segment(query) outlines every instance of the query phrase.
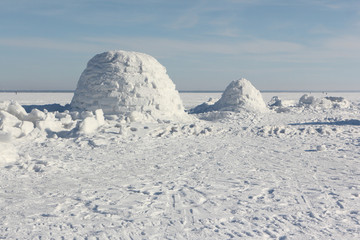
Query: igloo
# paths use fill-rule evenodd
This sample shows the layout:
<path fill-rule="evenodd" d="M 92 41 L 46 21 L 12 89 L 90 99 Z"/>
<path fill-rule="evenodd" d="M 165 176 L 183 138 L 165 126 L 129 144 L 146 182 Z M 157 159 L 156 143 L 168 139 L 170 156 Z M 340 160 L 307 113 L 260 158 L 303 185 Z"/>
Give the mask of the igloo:
<path fill-rule="evenodd" d="M 267 109 L 266 105 L 259 90 L 256 89 L 251 83 L 251 82 L 244 78 L 233 81 L 229 84 L 223 93 L 222 96 L 213 106 L 214 110 L 219 110 L 238 111 L 242 109 L 246 109 L 252 111 L 266 111 Z"/>
<path fill-rule="evenodd" d="M 86 68 L 81 75 L 71 103 L 71 108 L 78 111 L 102 109 L 105 115 L 118 115 L 130 121 L 166 121 L 187 120 L 189 117 L 185 111 L 182 102 L 173 82 L 166 73 L 166 68 L 162 65 L 153 57 L 143 53 L 123 51 L 109 51 L 94 56 L 88 63 Z"/>
<path fill-rule="evenodd" d="M 191 113 L 199 113 L 213 111 L 228 111 L 239 112 L 243 110 L 246 110 L 254 112 L 263 112 L 268 110 L 266 105 L 259 90 L 256 89 L 251 83 L 251 82 L 244 78 L 240 78 L 242 79 L 232 81 L 227 87 L 223 93 L 220 99 L 212 105 L 208 103 L 204 103 L 190 110 Z"/>

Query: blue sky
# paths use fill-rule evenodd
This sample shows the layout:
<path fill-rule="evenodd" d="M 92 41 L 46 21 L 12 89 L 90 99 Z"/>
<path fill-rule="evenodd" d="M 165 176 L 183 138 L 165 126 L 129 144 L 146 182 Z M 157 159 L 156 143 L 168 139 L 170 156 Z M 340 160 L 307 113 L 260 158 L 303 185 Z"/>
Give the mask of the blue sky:
<path fill-rule="evenodd" d="M 88 60 L 96 54 L 109 50 L 119 49 L 142 52 L 152 55 L 167 68 L 170 77 L 180 90 L 222 90 L 233 80 L 244 77 L 251 81 L 260 90 L 360 90 L 360 0 L 354 0 L 172 0 L 97 0 L 0 0 L 0 90 L 18 89 L 43 90 L 56 89 L 73 90 Z"/>

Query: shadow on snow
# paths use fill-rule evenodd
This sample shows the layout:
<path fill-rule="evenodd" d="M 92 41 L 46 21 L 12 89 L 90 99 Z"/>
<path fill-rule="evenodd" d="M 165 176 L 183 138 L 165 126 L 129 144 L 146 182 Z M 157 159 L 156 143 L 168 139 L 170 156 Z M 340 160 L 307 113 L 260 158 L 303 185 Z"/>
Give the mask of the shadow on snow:
<path fill-rule="evenodd" d="M 349 125 L 360 126 L 360 120 L 354 119 L 350 119 L 348 120 L 339 121 L 331 122 L 315 122 L 297 123 L 290 123 L 289 125 L 295 126 L 300 125 L 338 125 L 336 126 Z"/>
<path fill-rule="evenodd" d="M 28 114 L 29 113 L 34 109 L 37 109 L 41 111 L 47 110 L 49 112 L 53 112 L 57 111 L 59 112 L 63 112 L 67 110 L 70 110 L 70 104 L 66 104 L 65 106 L 58 104 L 47 104 L 43 105 L 22 105 L 22 106 Z"/>

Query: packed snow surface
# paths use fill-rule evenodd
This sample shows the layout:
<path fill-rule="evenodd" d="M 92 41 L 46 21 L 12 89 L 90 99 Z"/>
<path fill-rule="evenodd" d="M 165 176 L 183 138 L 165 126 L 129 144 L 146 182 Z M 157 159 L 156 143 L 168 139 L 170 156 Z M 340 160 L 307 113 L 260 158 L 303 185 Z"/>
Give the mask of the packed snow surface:
<path fill-rule="evenodd" d="M 20 93 L 14 96 L 6 95 L 10 101 L 0 101 L 0 239 L 246 239 L 359 239 L 360 230 L 360 98 L 358 93 L 329 96 L 322 94 L 304 96 L 304 93 L 277 93 L 278 97 L 271 100 L 273 93 L 264 93 L 264 97 L 269 103 L 270 111 L 216 111 L 193 114 L 192 122 L 142 122 L 124 121 L 117 115 L 105 114 L 99 109 L 76 111 L 52 102 L 56 95 L 27 95 L 27 99 Z M 221 94 L 187 94 L 181 94 L 185 107 L 189 109 L 210 98 L 219 98 Z M 280 107 L 289 111 L 279 111 Z"/>
<path fill-rule="evenodd" d="M 141 122 L 148 121 L 167 121 L 171 120 L 180 121 L 188 120 L 189 118 L 185 112 L 179 94 L 176 90 L 174 84 L 167 74 L 166 69 L 153 57 L 143 53 L 122 51 L 109 51 L 94 56 L 88 63 L 86 68 L 81 75 L 73 98 L 71 102 L 71 107 L 75 110 L 86 110 L 93 111 L 97 109 L 102 109 L 105 114 L 116 114 L 129 121 Z"/>
<path fill-rule="evenodd" d="M 214 102 L 213 98 L 189 111 L 192 113 L 199 113 L 213 111 L 233 111 L 237 112 L 245 110 L 256 112 L 262 112 L 267 111 L 267 107 L 265 103 L 259 90 L 256 89 L 251 83 L 251 82 L 244 78 L 233 81 L 229 84 L 218 101 Z"/>

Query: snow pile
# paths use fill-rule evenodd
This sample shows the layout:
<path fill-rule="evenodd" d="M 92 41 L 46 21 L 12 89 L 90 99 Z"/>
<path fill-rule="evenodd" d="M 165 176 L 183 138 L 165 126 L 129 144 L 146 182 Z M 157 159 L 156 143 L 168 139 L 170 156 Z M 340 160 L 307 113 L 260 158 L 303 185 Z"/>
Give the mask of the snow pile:
<path fill-rule="evenodd" d="M 22 106 L 16 102 L 8 101 L 0 102 L 0 134 L 3 136 L 9 136 L 9 140 L 12 136 L 16 138 L 29 134 L 34 128 L 34 123 L 29 120 L 34 119 L 32 115 L 28 114 Z"/>
<path fill-rule="evenodd" d="M 277 96 L 275 96 L 269 101 L 268 105 L 270 108 L 279 107 L 290 107 L 295 106 L 297 105 L 297 101 L 295 100 L 285 100 L 281 99 Z"/>
<path fill-rule="evenodd" d="M 343 97 L 338 97 L 328 96 L 319 98 L 307 94 L 303 94 L 297 102 L 293 100 L 283 100 L 276 96 L 273 97 L 268 104 L 269 108 L 279 113 L 294 111 L 296 112 L 300 112 L 307 109 L 316 110 L 320 110 L 320 111 L 328 109 L 346 109 L 351 107 L 351 103 Z"/>
<path fill-rule="evenodd" d="M 94 116 L 91 112 L 91 116 L 86 117 L 79 125 L 79 132 L 81 133 L 88 134 L 92 133 L 101 126 L 104 125 L 105 122 L 103 112 L 100 108 L 95 111 L 95 115 Z"/>
<path fill-rule="evenodd" d="M 290 112 L 291 111 L 290 108 L 293 107 L 297 106 L 297 102 L 294 100 L 285 100 L 281 99 L 277 96 L 275 96 L 269 101 L 268 106 L 269 108 L 276 111 L 278 113 Z"/>
<path fill-rule="evenodd" d="M 212 111 L 228 111 L 239 112 L 243 110 L 247 110 L 253 112 L 263 112 L 267 111 L 267 107 L 265 103 L 259 90 L 258 90 L 252 85 L 250 81 L 246 80 L 245 78 L 241 78 L 241 79 L 233 81 L 230 83 L 223 93 L 221 98 L 217 102 L 213 104 L 209 103 L 204 103 L 190 110 L 191 113 L 200 113 Z"/>
<path fill-rule="evenodd" d="M 299 106 L 302 107 L 314 109 L 337 109 L 341 108 L 341 109 L 345 108 L 349 108 L 351 104 L 350 103 L 349 101 L 342 97 L 333 97 L 329 96 L 322 98 L 316 98 L 316 97 L 305 94 L 299 99 Z"/>
<path fill-rule="evenodd" d="M 211 98 L 208 101 L 201 104 L 193 108 L 188 111 L 190 114 L 205 113 L 207 112 L 214 111 L 213 106 L 214 108 L 214 105 L 217 101 Z"/>
<path fill-rule="evenodd" d="M 137 122 L 183 120 L 188 120 L 189 116 L 185 112 L 182 102 L 173 82 L 166 73 L 166 68 L 159 63 L 156 59 L 146 54 L 142 53 L 122 51 L 110 51 L 96 55 L 88 62 L 87 67 L 82 74 L 80 78 L 73 98 L 71 103 L 71 107 L 76 110 L 88 110 L 93 111 L 97 109 L 102 109 L 105 115 L 118 115 L 128 122 Z"/>
<path fill-rule="evenodd" d="M 30 113 L 27 113 L 23 107 L 16 102 L 8 101 L 0 102 L 0 141 L 9 141 L 13 138 L 20 138 L 31 134 L 35 129 L 41 133 L 51 133 L 53 135 L 59 132 L 66 132 L 70 133 L 72 131 L 79 134 L 88 134 L 94 132 L 99 127 L 105 124 L 105 121 L 103 113 L 101 109 L 95 110 L 94 113 L 89 111 L 83 112 L 73 112 L 65 111 L 61 113 L 56 111 L 54 112 L 48 112 L 47 110 L 41 111 L 37 109 L 32 109 Z"/>
<path fill-rule="evenodd" d="M 0 165 L 15 161 L 17 159 L 18 155 L 14 146 L 10 143 L 11 137 L 10 135 L 5 132 L 1 131 L 0 132 Z"/>

